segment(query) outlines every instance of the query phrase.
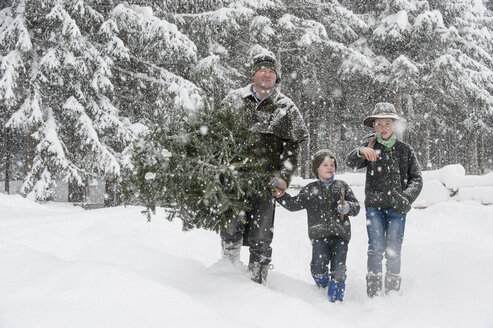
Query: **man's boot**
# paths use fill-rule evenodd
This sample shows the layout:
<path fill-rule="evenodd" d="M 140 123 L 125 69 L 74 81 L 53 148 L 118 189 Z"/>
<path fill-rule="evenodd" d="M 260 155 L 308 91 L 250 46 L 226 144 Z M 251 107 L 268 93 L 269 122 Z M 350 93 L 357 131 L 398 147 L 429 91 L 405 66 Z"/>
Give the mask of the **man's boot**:
<path fill-rule="evenodd" d="M 266 284 L 266 279 L 268 271 L 270 264 L 262 264 L 259 262 L 251 262 L 253 263 L 249 263 L 248 268 L 250 275 L 251 280 L 257 283 L 264 285 Z"/>
<path fill-rule="evenodd" d="M 382 275 L 380 274 L 368 273 L 366 277 L 367 285 L 367 293 L 368 297 L 372 298 L 381 294 L 382 286 Z"/>
<path fill-rule="evenodd" d="M 240 255 L 241 247 L 243 243 L 242 239 L 238 240 L 240 241 L 233 242 L 227 243 L 229 242 L 222 241 L 222 243 L 223 259 L 227 259 L 233 263 L 239 263 L 240 259 Z"/>
<path fill-rule="evenodd" d="M 401 278 L 399 274 L 393 274 L 387 273 L 385 277 L 385 293 L 388 294 L 391 292 L 398 292 L 400 289 L 401 282 Z"/>

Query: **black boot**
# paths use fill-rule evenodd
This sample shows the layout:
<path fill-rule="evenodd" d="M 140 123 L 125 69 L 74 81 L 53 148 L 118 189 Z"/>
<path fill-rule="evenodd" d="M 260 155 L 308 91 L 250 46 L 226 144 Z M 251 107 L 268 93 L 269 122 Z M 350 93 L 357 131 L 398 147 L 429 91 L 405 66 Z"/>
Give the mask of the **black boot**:
<path fill-rule="evenodd" d="M 250 275 L 251 280 L 257 283 L 264 285 L 266 284 L 266 279 L 268 271 L 270 264 L 262 264 L 259 262 L 251 262 L 253 263 L 249 263 L 248 268 Z"/>
<path fill-rule="evenodd" d="M 367 293 L 368 297 L 372 298 L 381 294 L 382 286 L 382 276 L 383 275 L 379 274 L 368 273 L 366 277 L 367 285 Z"/>
<path fill-rule="evenodd" d="M 391 274 L 387 273 L 385 277 L 385 293 L 387 294 L 394 291 L 397 292 L 400 290 L 401 280 L 401 278 L 399 274 Z"/>
<path fill-rule="evenodd" d="M 221 242 L 223 259 L 227 259 L 233 263 L 239 263 L 240 261 L 240 255 L 241 247 L 243 243 L 242 239 L 238 240 L 240 241 L 234 242 L 225 242 L 224 240 Z"/>

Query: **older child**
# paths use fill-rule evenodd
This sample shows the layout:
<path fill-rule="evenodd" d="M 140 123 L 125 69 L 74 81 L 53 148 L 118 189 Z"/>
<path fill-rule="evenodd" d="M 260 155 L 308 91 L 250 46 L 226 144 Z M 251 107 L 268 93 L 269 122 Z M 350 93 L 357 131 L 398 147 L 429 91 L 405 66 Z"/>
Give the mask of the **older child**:
<path fill-rule="evenodd" d="M 384 255 L 386 259 L 385 292 L 399 291 L 401 282 L 400 272 L 401 266 L 401 252 L 407 212 L 411 209 L 411 204 L 418 196 L 422 188 L 422 178 L 419 164 L 411 147 L 407 144 L 398 140 L 394 132 L 395 122 L 400 119 L 393 105 L 389 103 L 377 103 L 371 116 L 366 117 L 363 125 L 374 128 L 376 133 L 364 142 L 362 146 L 355 149 L 347 155 L 346 161 L 348 166 L 357 169 L 366 168 L 365 203 L 366 211 L 368 240 L 367 285 L 367 294 L 371 298 L 380 294 L 382 287 L 382 263 Z"/>
<path fill-rule="evenodd" d="M 344 181 L 335 179 L 334 174 L 337 167 L 336 157 L 328 150 L 317 151 L 312 160 L 312 169 L 318 180 L 308 184 L 294 197 L 284 192 L 282 187 L 273 193 L 282 206 L 291 211 L 307 209 L 308 225 L 308 232 L 312 245 L 311 272 L 316 284 L 320 287 L 324 288 L 328 286 L 328 297 L 330 302 L 343 301 L 345 289 L 346 269 L 346 260 L 351 231 L 348 215 L 354 216 L 359 213 L 360 206 L 352 191 Z M 327 269 L 330 263 L 330 275 Z"/>

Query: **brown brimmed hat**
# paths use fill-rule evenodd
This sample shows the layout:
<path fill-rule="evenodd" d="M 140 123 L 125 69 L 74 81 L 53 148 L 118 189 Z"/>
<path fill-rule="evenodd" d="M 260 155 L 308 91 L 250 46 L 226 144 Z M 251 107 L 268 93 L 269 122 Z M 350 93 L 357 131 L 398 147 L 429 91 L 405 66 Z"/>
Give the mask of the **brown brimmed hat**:
<path fill-rule="evenodd" d="M 364 125 L 369 127 L 373 127 L 373 123 L 376 119 L 385 118 L 389 118 L 395 120 L 400 120 L 401 118 L 397 115 L 396 110 L 393 104 L 385 102 L 381 102 L 376 104 L 374 109 L 371 115 L 365 118 L 363 123 Z"/>

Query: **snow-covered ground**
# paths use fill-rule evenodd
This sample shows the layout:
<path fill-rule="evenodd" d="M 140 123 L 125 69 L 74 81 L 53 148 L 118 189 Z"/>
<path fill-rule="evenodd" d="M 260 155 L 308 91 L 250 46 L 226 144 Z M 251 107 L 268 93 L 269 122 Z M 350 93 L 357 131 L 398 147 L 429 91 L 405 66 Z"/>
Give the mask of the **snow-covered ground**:
<path fill-rule="evenodd" d="M 288 212 L 281 207 L 277 207 L 273 252 L 274 269 L 269 272 L 267 286 L 252 283 L 246 274 L 247 248 L 242 249 L 242 265 L 234 266 L 221 260 L 219 237 L 213 232 L 198 230 L 182 232 L 180 221 L 168 222 L 161 210 L 149 224 L 138 207 L 121 207 L 88 211 L 62 203 L 37 204 L 21 197 L 0 194 L 0 328 L 189 327 L 284 327 L 444 327 L 492 328 L 493 322 L 493 206 L 470 200 L 457 201 L 453 197 L 422 209 L 412 209 L 408 216 L 403 252 L 402 271 L 402 294 L 368 300 L 365 289 L 366 255 L 367 242 L 364 209 L 352 219 L 353 237 L 349 245 L 347 290 L 344 303 L 329 304 L 324 291 L 314 286 L 309 270 L 311 247 L 307 235 L 306 212 Z M 361 187 L 354 186 L 358 199 L 363 200 Z"/>

